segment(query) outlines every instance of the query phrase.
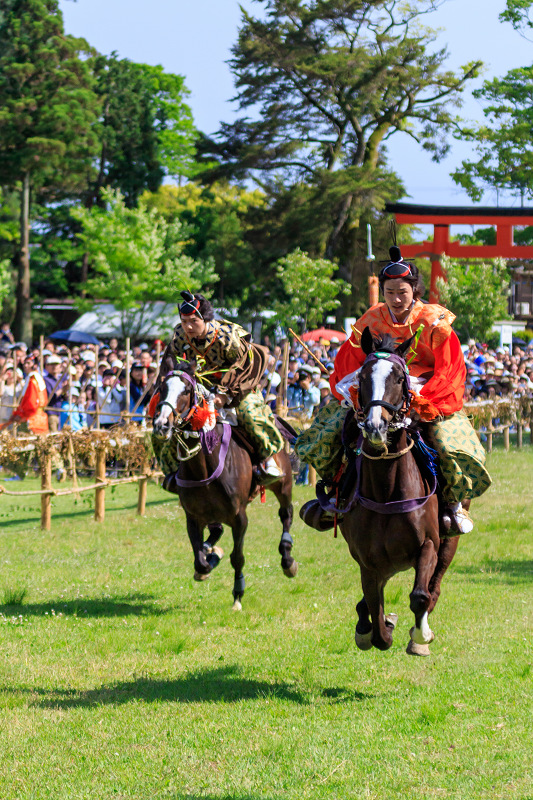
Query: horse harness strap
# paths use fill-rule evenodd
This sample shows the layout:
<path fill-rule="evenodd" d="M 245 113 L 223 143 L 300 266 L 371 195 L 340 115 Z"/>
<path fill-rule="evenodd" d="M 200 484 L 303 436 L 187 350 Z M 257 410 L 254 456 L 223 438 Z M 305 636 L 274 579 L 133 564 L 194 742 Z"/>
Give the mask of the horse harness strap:
<path fill-rule="evenodd" d="M 328 497 L 321 483 L 317 484 L 316 496 L 323 510 L 336 514 L 346 514 L 359 504 L 364 508 L 373 512 L 388 515 L 404 513 L 408 513 L 423 507 L 435 493 L 437 488 L 437 475 L 431 475 L 430 489 L 427 495 L 421 497 L 402 500 L 379 503 L 362 495 L 360 491 L 362 472 L 362 464 L 364 456 L 373 460 L 380 460 L 384 458 L 396 458 L 404 455 L 412 449 L 415 440 L 406 448 L 398 453 L 382 455 L 378 457 L 372 457 L 362 451 L 363 436 L 360 436 L 357 446 L 356 470 L 357 474 L 355 490 L 348 503 L 345 507 L 339 508 L 336 501 Z"/>
<path fill-rule="evenodd" d="M 212 474 L 206 478 L 198 481 L 181 479 L 176 474 L 175 479 L 176 485 L 181 488 L 196 488 L 208 485 L 219 477 L 223 471 L 231 437 L 231 426 L 228 424 L 223 424 L 223 430 L 220 450 L 219 455 L 219 462 L 216 468 Z M 197 447 L 200 449 L 201 445 Z"/>
<path fill-rule="evenodd" d="M 379 503 L 363 496 L 360 494 L 361 474 L 361 469 L 363 457 L 362 451 L 357 457 L 357 483 L 354 495 L 354 504 L 358 502 L 366 509 L 378 513 L 388 515 L 404 513 L 408 513 L 423 507 L 427 502 L 431 496 L 435 494 L 437 487 L 437 480 L 436 476 L 432 475 L 430 490 L 427 495 L 416 498 L 410 498 L 402 500 Z"/>

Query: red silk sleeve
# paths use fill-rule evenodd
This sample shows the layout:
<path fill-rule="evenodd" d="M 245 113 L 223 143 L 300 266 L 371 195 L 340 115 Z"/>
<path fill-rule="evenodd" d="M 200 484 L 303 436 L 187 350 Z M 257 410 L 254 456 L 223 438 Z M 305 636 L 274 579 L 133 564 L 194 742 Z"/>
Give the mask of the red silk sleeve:
<path fill-rule="evenodd" d="M 27 420 L 35 414 L 39 407 L 39 389 L 35 381 L 35 380 L 30 379 L 28 385 L 20 402 L 13 414 L 14 417 L 17 417 L 23 420 Z"/>
<path fill-rule="evenodd" d="M 334 366 L 334 370 L 329 379 L 331 389 L 333 394 L 339 401 L 343 399 L 335 390 L 336 385 L 342 378 L 358 369 L 364 362 L 366 355 L 359 345 L 356 345 L 352 334 L 343 344 L 340 348 L 335 359 Z"/>
<path fill-rule="evenodd" d="M 463 406 L 464 388 L 466 376 L 466 368 L 463 355 L 457 335 L 452 331 L 449 337 L 433 351 L 435 359 L 434 374 L 423 387 L 420 394 L 433 402 L 443 416 L 448 416 L 460 410 Z"/>

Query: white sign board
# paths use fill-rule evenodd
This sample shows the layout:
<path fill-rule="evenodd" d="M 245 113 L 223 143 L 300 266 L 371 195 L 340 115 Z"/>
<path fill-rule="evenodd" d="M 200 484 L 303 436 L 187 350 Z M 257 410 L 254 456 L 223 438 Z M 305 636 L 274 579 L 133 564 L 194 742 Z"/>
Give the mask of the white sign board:
<path fill-rule="evenodd" d="M 507 325 L 503 324 L 500 330 L 500 347 L 509 346 L 510 350 L 512 350 L 513 327 L 511 325 Z"/>
<path fill-rule="evenodd" d="M 357 319 L 356 317 L 346 317 L 344 320 L 344 329 L 348 337 L 351 335 L 352 331 L 352 325 L 354 325 Z"/>

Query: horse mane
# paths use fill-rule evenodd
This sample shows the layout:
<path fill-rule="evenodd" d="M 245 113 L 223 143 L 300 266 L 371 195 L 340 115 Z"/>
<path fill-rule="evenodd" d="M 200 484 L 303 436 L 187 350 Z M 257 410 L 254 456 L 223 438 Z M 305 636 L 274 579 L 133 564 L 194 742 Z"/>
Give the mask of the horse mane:
<path fill-rule="evenodd" d="M 396 350 L 396 343 L 394 338 L 390 334 L 386 333 L 380 338 L 373 339 L 374 343 L 375 351 L 384 352 L 393 354 Z"/>

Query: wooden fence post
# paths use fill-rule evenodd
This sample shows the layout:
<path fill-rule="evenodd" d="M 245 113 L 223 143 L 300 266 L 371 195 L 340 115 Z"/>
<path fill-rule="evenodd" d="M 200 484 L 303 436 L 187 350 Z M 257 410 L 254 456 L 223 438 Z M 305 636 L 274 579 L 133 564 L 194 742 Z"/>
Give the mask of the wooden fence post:
<path fill-rule="evenodd" d="M 491 453 L 493 448 L 493 442 L 492 423 L 490 427 L 491 428 L 487 428 L 487 448 L 486 448 L 488 453 Z"/>
<path fill-rule="evenodd" d="M 517 424 L 517 449 L 521 449 L 522 448 L 523 440 L 523 425 L 520 421 Z"/>
<path fill-rule="evenodd" d="M 138 484 L 138 492 L 137 515 L 140 516 L 144 516 L 146 512 L 147 486 L 148 479 L 147 474 L 149 466 L 148 460 L 145 458 L 142 463 L 142 471 L 143 477 L 140 478 Z"/>
<path fill-rule="evenodd" d="M 41 488 L 44 490 L 51 490 L 52 484 L 52 457 L 50 451 L 41 455 Z M 41 495 L 41 530 L 51 530 L 51 494 L 46 493 Z"/>
<path fill-rule="evenodd" d="M 510 428 L 511 427 L 507 426 L 503 428 L 503 435 L 504 449 L 509 452 L 510 446 Z"/>
<path fill-rule="evenodd" d="M 104 444 L 97 447 L 96 456 L 95 477 L 97 482 L 102 482 L 105 484 L 106 477 L 106 449 Z M 105 485 L 104 486 L 95 489 L 95 522 L 103 522 L 105 518 Z"/>

